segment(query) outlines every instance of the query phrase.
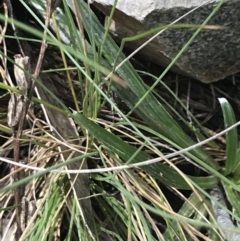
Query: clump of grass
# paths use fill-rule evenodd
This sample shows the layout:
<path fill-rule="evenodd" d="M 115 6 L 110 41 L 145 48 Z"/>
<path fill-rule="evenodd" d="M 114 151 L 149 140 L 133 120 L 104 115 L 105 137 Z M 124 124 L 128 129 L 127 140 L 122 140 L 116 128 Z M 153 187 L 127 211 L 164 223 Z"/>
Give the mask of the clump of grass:
<path fill-rule="evenodd" d="M 148 86 L 109 35 L 108 28 L 104 29 L 88 4 L 81 0 L 73 1 L 63 0 L 62 9 L 58 8 L 52 17 L 51 27 L 55 34 L 49 31 L 48 39 L 49 47 L 60 53 L 42 71 L 42 76 L 37 80 L 39 93 L 45 98 L 34 98 L 33 101 L 41 104 L 44 111 L 44 123 L 32 115 L 30 119 L 35 125 L 31 124 L 31 129 L 25 131 L 22 148 L 34 145 L 38 153 L 29 155 L 28 165 L 46 168 L 35 172 L 29 170 L 26 177 L 18 183 L 4 184 L 1 188 L 3 207 L 9 207 L 12 194 L 10 190 L 21 184 L 27 185 L 26 199 L 35 203 L 35 208 L 24 230 L 21 240 L 51 240 L 55 238 L 62 240 L 194 240 L 223 240 L 225 236 L 229 240 L 237 237 L 237 226 L 232 223 L 229 215 L 238 223 L 238 194 L 239 152 L 236 120 L 231 106 L 224 98 L 220 99 L 225 128 L 230 128 L 226 134 L 225 163 L 220 165 L 212 153 L 222 147 L 215 139 L 217 135 L 209 139 L 205 129 L 182 101 L 163 81 L 164 76 L 178 58 L 203 28 L 198 26 L 194 35 L 160 76 L 152 76 L 153 84 Z M 36 1 L 29 5 L 20 1 L 36 22 L 41 22 L 40 15 L 44 18 L 44 1 Z M 22 28 L 32 35 L 31 44 L 40 40 L 43 34 L 29 26 L 15 22 L 17 26 Z M 171 107 L 167 98 L 174 100 L 187 115 L 180 115 L 176 109 Z M 236 211 L 229 210 L 222 201 L 223 191 Z M 186 165 L 197 170 L 197 174 L 187 175 L 180 164 Z M 225 211 L 228 222 L 220 223 L 217 208 Z M 8 140 L 2 147 L 3 151 L 12 150 L 12 139 L 8 136 Z M 164 99 L 155 87 L 160 83 L 168 94 Z M 221 1 L 202 25 L 205 25 L 223 3 Z M 9 134 L 9 130 L 4 121 L 0 128 L 4 135 Z M 13 215 L 13 210 L 2 209 L 1 216 Z M 49 82 L 53 82 L 53 77 L 59 87 L 57 92 Z M 175 209 L 171 198 L 175 198 L 181 204 Z M 123 110 L 120 105 L 115 99 L 115 94 L 125 105 Z M 57 94 L 67 89 L 67 98 Z M 1 83 L 0 88 L 17 90 Z M 48 52 L 45 59 L 49 61 L 53 57 Z M 231 224 L 231 236 L 228 231 L 226 223 Z M 79 169 L 78 176 L 69 169 Z M 183 195 L 183 190 L 188 191 L 188 195 Z M 67 122 L 69 116 L 74 122 Z M 223 188 L 216 191 L 219 184 Z M 212 190 L 211 195 L 206 190 Z"/>

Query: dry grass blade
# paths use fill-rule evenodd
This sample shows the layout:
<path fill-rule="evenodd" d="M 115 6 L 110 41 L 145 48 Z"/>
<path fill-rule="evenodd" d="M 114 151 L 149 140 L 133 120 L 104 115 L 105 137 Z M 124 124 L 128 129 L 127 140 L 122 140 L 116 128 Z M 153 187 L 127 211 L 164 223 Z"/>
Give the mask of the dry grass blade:
<path fill-rule="evenodd" d="M 83 213 L 83 219 L 86 219 L 86 224 L 92 231 L 93 225 L 92 215 L 89 215 L 92 211 L 90 199 L 87 199 L 88 196 L 90 196 L 89 185 L 89 178 L 87 174 L 80 175 L 82 176 L 76 175 L 72 175 L 71 178 L 74 184 L 74 188 L 76 196 L 79 201 L 80 206 Z M 50 123 L 49 124 L 55 128 L 61 136 L 67 139 L 69 137 L 74 137 L 74 139 L 77 139 L 78 133 L 74 124 L 67 116 L 48 108 L 46 108 L 46 112 Z M 41 99 L 45 100 L 55 105 L 55 106 L 59 106 L 59 103 L 48 94 L 41 86 L 37 85 L 39 93 Z M 48 89 L 54 92 L 56 91 L 51 79 L 48 76 L 40 75 L 40 77 L 43 81 L 42 82 Z M 81 163 L 74 163 L 68 166 L 71 169 L 88 169 L 87 164 L 85 161 Z M 70 149 L 69 152 L 62 155 L 65 160 L 69 158 L 69 156 L 74 157 L 80 155 L 77 153 L 73 153 Z M 79 144 L 79 140 L 71 141 L 69 143 L 77 145 Z M 65 146 L 62 146 L 61 149 L 63 151 L 67 149 Z M 57 133 L 52 133 L 58 138 L 60 138 Z"/>

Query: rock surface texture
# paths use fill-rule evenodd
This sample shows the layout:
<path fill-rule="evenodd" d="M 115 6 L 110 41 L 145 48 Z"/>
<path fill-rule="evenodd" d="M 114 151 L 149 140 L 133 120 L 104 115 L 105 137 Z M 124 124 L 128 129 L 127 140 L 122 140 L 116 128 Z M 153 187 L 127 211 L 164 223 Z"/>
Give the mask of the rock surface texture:
<path fill-rule="evenodd" d="M 240 0 L 226 0 L 219 10 L 211 19 L 207 25 L 218 25 L 226 27 L 215 30 L 203 29 L 187 49 L 177 61 L 172 70 L 199 80 L 206 83 L 217 81 L 240 71 Z M 202 24 L 215 8 L 221 1 L 217 0 L 208 1 L 204 0 L 169 0 L 165 1 L 161 0 L 118 0 L 117 6 L 114 15 L 114 21 L 111 26 L 111 31 L 118 40 L 120 40 L 125 37 L 133 36 L 139 33 L 164 24 L 169 24 L 198 6 L 200 7 L 179 21 L 178 23 L 198 24 Z M 176 56 L 182 48 L 193 35 L 196 29 L 184 28 L 179 29 L 168 29 L 161 34 L 139 52 L 149 60 L 166 67 Z M 110 14 L 114 0 L 97 0 L 92 2 L 95 6 L 107 15 Z M 145 38 L 126 45 L 132 49 L 135 49 L 147 40 Z"/>

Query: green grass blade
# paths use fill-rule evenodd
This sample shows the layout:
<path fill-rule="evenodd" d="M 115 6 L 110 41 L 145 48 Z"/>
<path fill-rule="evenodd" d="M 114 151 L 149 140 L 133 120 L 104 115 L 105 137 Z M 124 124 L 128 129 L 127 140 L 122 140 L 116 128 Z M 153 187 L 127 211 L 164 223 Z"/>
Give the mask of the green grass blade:
<path fill-rule="evenodd" d="M 240 162 L 240 148 L 238 148 L 236 154 L 236 162 L 238 162 L 238 165 L 235 171 L 234 172 L 233 179 L 238 183 L 240 183 L 240 177 L 239 179 L 240 173 L 240 164 L 239 166 Z"/>
<path fill-rule="evenodd" d="M 235 128 L 226 133 L 226 159 L 225 170 L 224 174 L 225 176 L 233 172 L 239 164 L 239 160 L 235 157 L 237 157 L 238 141 L 238 137 L 237 128 Z M 233 111 L 231 106 L 228 101 L 224 98 L 219 98 L 219 102 L 220 102 L 224 118 L 224 127 L 227 128 L 231 126 L 236 123 L 236 119 Z"/>
<path fill-rule="evenodd" d="M 115 135 L 109 132 L 92 121 L 80 113 L 74 112 L 72 116 L 76 122 L 78 124 L 89 131 L 91 135 L 95 137 L 98 141 L 108 148 L 114 153 L 118 155 L 127 162 L 130 159 L 135 155 L 131 163 L 142 162 L 153 158 L 145 152 L 141 151 L 138 154 L 138 149 L 128 144 Z M 180 174 L 176 171 L 166 165 L 159 163 L 155 163 L 151 165 L 143 166 L 142 169 L 150 174 L 150 175 L 168 185 L 183 189 L 189 189 L 190 187 Z M 215 177 L 212 176 L 208 177 L 190 177 L 196 184 L 204 188 L 209 188 L 215 185 L 219 180 Z"/>

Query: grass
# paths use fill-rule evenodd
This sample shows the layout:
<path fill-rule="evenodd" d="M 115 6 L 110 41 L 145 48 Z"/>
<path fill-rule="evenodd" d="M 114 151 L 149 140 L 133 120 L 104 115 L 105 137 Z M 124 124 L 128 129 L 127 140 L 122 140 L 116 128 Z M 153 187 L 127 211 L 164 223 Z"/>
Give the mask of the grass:
<path fill-rule="evenodd" d="M 33 101 L 40 104 L 44 114 L 30 114 L 30 128 L 25 130 L 22 141 L 22 149 L 27 149 L 28 165 L 40 168 L 34 171 L 23 166 L 27 176 L 17 183 L 13 183 L 9 168 L 2 175 L 0 194 L 2 206 L 0 215 L 9 221 L 15 209 L 11 206 L 12 194 L 11 190 L 20 185 L 26 185 L 25 198 L 32 208 L 28 213 L 27 221 L 23 229 L 22 240 L 103 240 L 220 240 L 238 238 L 239 204 L 239 150 L 236 118 L 232 107 L 227 98 L 220 98 L 217 106 L 221 108 L 223 129 L 232 128 L 225 133 L 224 143 L 220 143 L 217 134 L 209 135 L 216 130 L 212 125 L 211 132 L 201 123 L 198 110 L 190 111 L 189 102 L 185 102 L 178 90 L 174 92 L 170 85 L 164 82 L 164 78 L 170 68 L 216 12 L 224 1 L 220 2 L 202 25 L 196 26 L 196 32 L 168 67 L 158 77 L 148 73 L 144 68 L 139 71 L 126 58 L 124 54 L 101 24 L 89 5 L 82 0 L 74 1 L 63 0 L 62 6 L 53 15 L 51 25 L 53 32 L 48 32 L 49 50 L 45 57 L 48 64 L 44 66 L 41 77 L 36 80 L 39 94 Z M 39 16 L 45 17 L 41 5 L 42 1 L 36 0 L 29 6 L 20 0 L 22 7 L 26 9 L 39 28 L 34 28 L 23 23 L 15 22 L 16 26 L 27 31 L 31 36 L 29 45 L 34 49 L 41 39 L 44 26 Z M 6 122 L 2 119 L 0 130 L 6 141 L 0 148 L 7 156 L 11 156 L 12 142 Z M 0 85 L 0 89 L 17 92 L 16 88 L 5 82 Z M 7 49 L 2 55 L 12 56 L 7 42 L 12 39 L 4 32 Z M 224 211 L 225 222 L 220 223 L 218 210 Z M 35 147 L 36 153 L 29 154 L 29 146 Z M 230 209 L 223 199 L 223 193 L 230 204 Z M 145 77 L 151 79 L 151 85 L 144 81 Z M 11 73 L 9 67 L 5 65 L 5 69 Z M 161 31 L 162 27 L 150 32 Z M 210 92 L 209 96 L 218 101 Z M 9 160 L 1 157 L 2 162 Z M 142 36 L 134 36 L 133 40 Z M 1 19 L 6 19 L 2 14 Z M 164 28 L 174 27 L 169 25 Z"/>

